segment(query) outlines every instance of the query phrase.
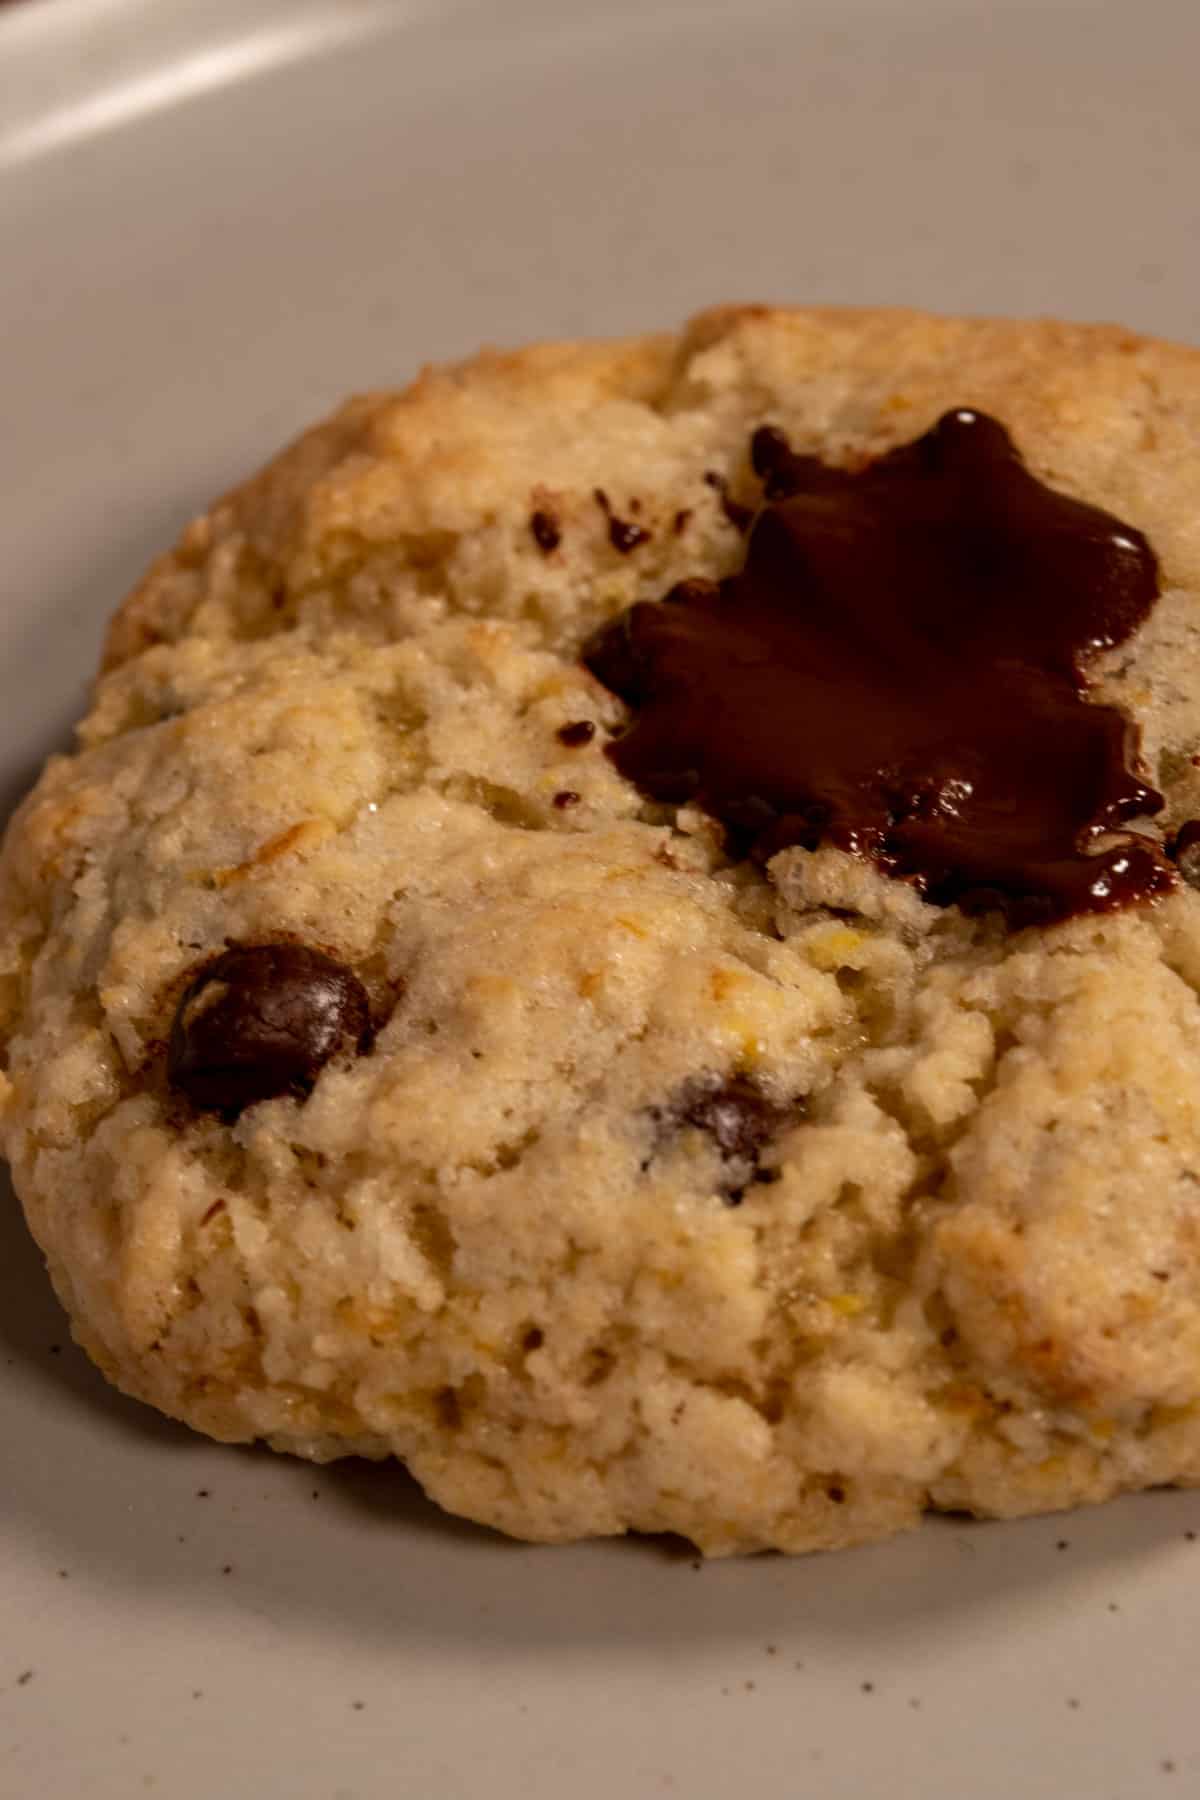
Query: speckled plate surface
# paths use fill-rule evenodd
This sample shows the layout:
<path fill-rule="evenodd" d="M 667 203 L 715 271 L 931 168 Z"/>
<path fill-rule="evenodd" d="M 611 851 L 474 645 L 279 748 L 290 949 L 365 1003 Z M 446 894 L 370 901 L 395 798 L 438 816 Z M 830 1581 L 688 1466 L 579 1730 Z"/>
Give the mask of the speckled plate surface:
<path fill-rule="evenodd" d="M 349 388 L 405 378 L 420 362 L 495 341 L 641 328 L 718 298 L 907 301 L 939 308 L 1114 318 L 1169 335 L 1200 337 L 1200 118 L 1194 88 L 1200 28 L 1194 2 L 867 0 L 474 0 L 30 0 L 0 10 L 0 322 L 5 424 L 0 436 L 0 793 L 12 800 L 75 715 L 105 614 L 190 513 Z M 351 1465 L 323 1470 L 209 1445 L 109 1393 L 73 1348 L 7 1190 L 0 1225 L 0 1793 L 277 1800 L 475 1800 L 921 1796 L 921 1800 L 1125 1800 L 1197 1792 L 1200 1770 L 1194 1667 L 1200 1624 L 1200 1498 L 1165 1493 L 1062 1519 L 1002 1527 L 943 1521 L 904 1541 L 833 1558 L 698 1565 L 654 1542 L 532 1550 L 438 1517 L 399 1472 Z"/>

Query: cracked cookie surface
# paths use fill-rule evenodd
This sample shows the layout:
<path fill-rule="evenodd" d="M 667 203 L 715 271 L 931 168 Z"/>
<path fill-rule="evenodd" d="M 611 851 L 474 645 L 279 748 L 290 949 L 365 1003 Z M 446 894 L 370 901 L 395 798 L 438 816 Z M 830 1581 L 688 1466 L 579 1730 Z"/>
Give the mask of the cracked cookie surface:
<path fill-rule="evenodd" d="M 121 1387 L 208 1433 L 320 1457 L 397 1454 L 442 1505 L 534 1540 L 671 1529 L 715 1553 L 838 1546 L 906 1528 L 930 1506 L 1012 1516 L 1200 1476 L 1200 895 L 1185 881 L 1157 904 L 1021 931 L 938 907 L 839 849 L 787 849 L 763 867 L 731 858 L 719 827 L 694 808 L 648 802 L 603 752 L 628 713 L 579 661 L 588 634 L 634 602 L 741 566 L 753 432 L 777 427 L 797 451 L 850 467 L 915 437 L 950 407 L 973 405 L 1001 419 L 1038 479 L 1129 521 L 1154 545 L 1163 591 L 1146 625 L 1098 668 L 1095 695 L 1132 715 L 1169 831 L 1200 812 L 1200 354 L 1109 328 L 939 319 L 904 313 L 726 308 L 675 335 L 492 355 L 350 403 L 192 526 L 118 613 L 76 755 L 54 759 L 9 829 L 0 870 L 3 1142 L 23 1205 L 81 1343 Z M 222 1104 L 223 1063 L 204 1040 L 206 1086 L 182 1091 L 167 1053 L 180 1004 L 238 1008 L 244 948 L 265 946 L 298 984 L 280 1090 Z M 313 969 L 334 999 L 324 1038 L 305 1023 Z"/>

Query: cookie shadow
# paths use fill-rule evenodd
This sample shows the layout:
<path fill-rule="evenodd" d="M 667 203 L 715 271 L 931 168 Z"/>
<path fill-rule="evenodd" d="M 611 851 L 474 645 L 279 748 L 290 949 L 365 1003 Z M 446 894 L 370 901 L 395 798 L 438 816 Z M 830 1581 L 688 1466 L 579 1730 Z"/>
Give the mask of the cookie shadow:
<path fill-rule="evenodd" d="M 81 1415 L 103 1418 L 107 1429 L 133 1440 L 193 1442 L 192 1434 L 133 1401 L 111 1386 L 72 1340 L 69 1323 L 53 1289 L 42 1255 L 28 1228 L 7 1172 L 0 1164 L 0 1366 L 17 1372 L 35 1406 L 52 1406 L 62 1418 Z"/>
<path fill-rule="evenodd" d="M 971 1638 L 985 1615 L 1018 1612 L 1025 1597 L 1102 1611 L 1135 1580 L 1139 1566 L 1182 1547 L 1197 1511 L 1193 1497 L 1169 1490 L 1149 1493 L 1074 1513 L 1006 1523 L 931 1515 L 917 1531 L 884 1542 L 829 1554 L 789 1557 L 773 1553 L 708 1562 L 683 1538 L 640 1536 L 563 1548 L 518 1545 L 445 1518 L 423 1501 L 404 1472 L 386 1465 L 338 1464 L 326 1474 L 331 1496 L 381 1538 L 397 1525 L 417 1544 L 450 1530 L 471 1548 L 485 1579 L 466 1594 L 448 1591 L 438 1617 L 422 1627 L 435 1637 L 520 1649 L 645 1645 L 682 1651 L 705 1642 L 774 1639 L 817 1655 L 821 1649 L 860 1653 L 880 1666 L 918 1640 Z"/>
<path fill-rule="evenodd" d="M 0 1526 L 55 1578 L 59 1569 L 105 1584 L 119 1608 L 158 1590 L 201 1615 L 217 1609 L 247 1609 L 292 1629 L 401 1647 L 543 1656 L 549 1648 L 578 1656 L 702 1651 L 704 1646 L 776 1641 L 805 1656 L 857 1652 L 880 1661 L 919 1641 L 965 1639 L 984 1615 L 1008 1613 L 1027 1596 L 1102 1609 L 1146 1561 L 1179 1548 L 1197 1507 L 1189 1495 L 1161 1492 L 1059 1518 L 996 1525 L 937 1518 L 907 1537 L 830 1556 L 763 1556 L 704 1563 L 682 1539 L 634 1537 L 566 1548 L 522 1545 L 434 1508 L 400 1466 L 354 1460 L 316 1467 L 261 1450 L 218 1447 L 112 1390 L 76 1347 L 7 1181 L 0 1193 L 0 1401 L 12 1412 L 18 1447 L 0 1490 Z"/>

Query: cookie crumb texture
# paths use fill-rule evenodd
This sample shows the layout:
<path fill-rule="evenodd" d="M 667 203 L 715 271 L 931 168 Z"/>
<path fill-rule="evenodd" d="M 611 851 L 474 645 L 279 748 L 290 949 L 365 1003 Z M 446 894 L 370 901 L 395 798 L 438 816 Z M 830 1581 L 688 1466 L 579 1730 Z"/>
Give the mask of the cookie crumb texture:
<path fill-rule="evenodd" d="M 1145 627 L 1109 659 L 1094 694 L 1134 715 L 1167 832 L 1200 813 L 1200 355 L 1104 328 L 735 307 L 703 315 L 679 336 L 492 355 L 350 403 L 190 528 L 118 614 L 77 753 L 54 760 L 10 827 L 0 869 L 1 1130 L 21 1198 L 82 1344 L 123 1389 L 225 1441 L 257 1439 L 314 1458 L 398 1455 L 442 1505 L 527 1539 L 558 1540 L 633 1530 L 682 1532 L 708 1553 L 840 1546 L 910 1527 L 928 1507 L 1016 1516 L 1200 1475 L 1200 896 L 1186 881 L 1156 905 L 1020 932 L 937 907 L 838 849 L 788 849 L 763 868 L 729 859 L 720 830 L 695 809 L 648 802 L 603 752 L 627 713 L 578 660 L 586 636 L 635 601 L 741 566 L 738 512 L 758 499 L 747 447 L 759 426 L 780 428 L 795 449 L 846 467 L 914 438 L 950 407 L 977 406 L 1003 421 L 1035 475 L 1143 530 L 1161 561 L 1163 593 Z M 182 996 L 232 946 L 330 958 L 355 1006 L 284 1091 L 221 1111 L 170 1083 L 168 1045 Z"/>

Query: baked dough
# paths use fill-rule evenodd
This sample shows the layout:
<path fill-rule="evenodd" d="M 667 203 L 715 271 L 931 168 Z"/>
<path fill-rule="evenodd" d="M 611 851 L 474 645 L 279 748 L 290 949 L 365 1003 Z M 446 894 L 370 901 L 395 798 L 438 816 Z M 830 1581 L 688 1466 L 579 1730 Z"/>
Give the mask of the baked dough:
<path fill-rule="evenodd" d="M 1110 656 L 1094 692 L 1135 719 L 1168 829 L 1200 812 L 1200 354 L 1104 327 L 941 319 L 908 312 L 740 308 L 706 312 L 677 335 L 490 354 L 348 404 L 190 527 L 117 614 L 76 754 L 54 758 L 10 826 L 0 866 L 1 1132 L 18 1192 L 80 1343 L 122 1389 L 224 1441 L 260 1440 L 311 1458 L 399 1456 L 441 1505 L 529 1540 L 673 1530 L 711 1553 L 841 1546 L 911 1527 L 929 1507 L 1011 1517 L 1200 1477 L 1200 900 L 1186 881 L 1159 903 L 1022 931 L 935 905 L 839 849 L 785 849 L 765 868 L 732 859 L 719 826 L 696 810 L 647 801 L 603 753 L 627 710 L 579 661 L 586 635 L 632 602 L 740 566 L 739 507 L 755 499 L 746 446 L 764 421 L 831 463 L 856 463 L 919 435 L 947 408 L 970 405 L 1000 418 L 1038 478 L 1138 526 L 1158 553 L 1164 592 L 1139 635 Z M 349 972 L 356 994 L 306 1081 L 234 1111 L 190 1097 L 170 1050 L 180 999 L 231 947 L 292 947 Z"/>

